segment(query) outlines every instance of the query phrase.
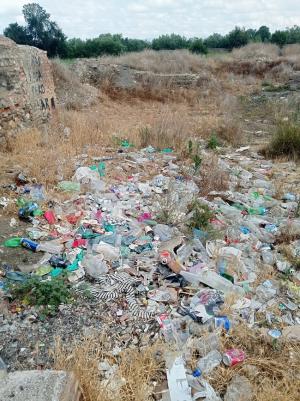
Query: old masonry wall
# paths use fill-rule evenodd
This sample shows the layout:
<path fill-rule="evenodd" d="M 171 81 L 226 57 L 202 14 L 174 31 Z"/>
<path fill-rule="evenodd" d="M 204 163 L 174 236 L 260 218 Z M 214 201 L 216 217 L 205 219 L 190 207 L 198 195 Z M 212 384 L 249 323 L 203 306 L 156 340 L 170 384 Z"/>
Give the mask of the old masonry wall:
<path fill-rule="evenodd" d="M 48 59 L 46 52 L 31 46 L 19 45 L 4 36 L 0 36 L 0 144 L 9 135 L 31 126 L 40 126 L 48 121 L 56 106 L 56 100 L 53 79 L 51 64 Z"/>

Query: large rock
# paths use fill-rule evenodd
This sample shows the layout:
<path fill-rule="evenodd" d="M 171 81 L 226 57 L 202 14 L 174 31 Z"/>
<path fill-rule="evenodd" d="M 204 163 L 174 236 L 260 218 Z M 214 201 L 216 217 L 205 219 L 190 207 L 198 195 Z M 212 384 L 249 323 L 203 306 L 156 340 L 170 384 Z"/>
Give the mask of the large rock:
<path fill-rule="evenodd" d="M 0 401 L 6 401 L 10 400 L 17 401 L 79 401 L 81 393 L 79 387 L 79 385 L 73 374 L 62 371 L 56 371 L 47 370 L 43 371 L 18 371 L 7 375 L 4 379 L 0 379 Z"/>
<path fill-rule="evenodd" d="M 52 111 L 55 109 L 56 102 L 52 72 L 52 68 L 47 56 L 46 52 L 31 46 L 18 45 L 10 39 L 0 35 L 0 142 L 8 132 L 15 132 L 22 128 L 29 127 L 34 125 L 39 126 L 48 121 Z"/>
<path fill-rule="evenodd" d="M 238 375 L 235 375 L 227 388 L 227 391 L 224 398 L 224 401 L 251 401 L 252 399 L 252 387 L 250 382 L 246 377 Z"/>

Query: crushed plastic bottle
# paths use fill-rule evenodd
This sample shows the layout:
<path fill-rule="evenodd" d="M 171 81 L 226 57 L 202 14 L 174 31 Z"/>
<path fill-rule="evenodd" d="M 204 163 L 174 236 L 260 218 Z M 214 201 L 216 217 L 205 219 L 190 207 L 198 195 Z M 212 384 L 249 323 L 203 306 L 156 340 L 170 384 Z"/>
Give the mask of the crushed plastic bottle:
<path fill-rule="evenodd" d="M 197 362 L 197 366 L 200 371 L 205 374 L 209 373 L 215 368 L 220 365 L 220 364 L 222 360 L 222 355 L 219 351 L 215 350 L 211 350 L 207 355 L 202 358 Z"/>

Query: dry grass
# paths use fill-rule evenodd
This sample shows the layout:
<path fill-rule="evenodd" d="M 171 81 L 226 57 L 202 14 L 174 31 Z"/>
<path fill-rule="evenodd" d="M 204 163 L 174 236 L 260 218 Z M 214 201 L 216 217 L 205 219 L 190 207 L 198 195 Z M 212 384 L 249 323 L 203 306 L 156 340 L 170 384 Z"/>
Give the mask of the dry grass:
<path fill-rule="evenodd" d="M 163 148 L 170 147 L 179 150 L 184 146 L 188 139 L 193 134 L 191 125 L 188 120 L 184 115 L 182 116 L 178 113 L 173 113 L 170 109 L 166 108 L 161 114 L 159 118 L 154 120 L 150 126 L 150 124 L 139 129 L 138 134 L 138 139 L 140 147 L 145 147 L 149 145 L 162 149 Z"/>
<path fill-rule="evenodd" d="M 198 73 L 206 69 L 211 62 L 212 64 L 215 57 L 208 58 L 204 56 L 193 54 L 187 50 L 163 51 L 145 50 L 142 52 L 134 53 L 134 52 L 125 54 L 117 57 L 111 56 L 107 56 L 99 58 L 99 62 L 106 64 L 115 64 L 126 65 L 132 68 L 144 71 L 151 71 L 156 73 L 175 74 L 194 73 Z M 215 56 L 220 57 L 222 56 Z"/>
<path fill-rule="evenodd" d="M 283 47 L 282 51 L 282 55 L 285 56 L 299 56 L 300 54 L 300 44 L 291 44 Z"/>
<path fill-rule="evenodd" d="M 200 178 L 199 182 L 200 192 L 202 196 L 206 196 L 212 191 L 226 191 L 228 188 L 229 176 L 227 172 L 223 171 L 219 164 L 219 160 L 217 155 L 211 155 L 204 157 L 200 169 Z"/>
<path fill-rule="evenodd" d="M 239 324 L 231 331 L 229 335 L 223 338 L 222 345 L 224 350 L 232 348 L 243 349 L 246 353 L 247 357 L 245 362 L 234 367 L 228 368 L 221 366 L 213 372 L 211 382 L 214 388 L 222 394 L 226 392 L 227 386 L 232 378 L 238 374 L 248 377 L 253 387 L 253 401 L 294 401 L 299 399 L 300 395 L 300 388 L 299 384 L 300 376 L 300 352 L 299 344 L 290 342 L 280 341 L 277 343 L 272 342 L 262 331 L 250 329 L 244 324 Z"/>
<path fill-rule="evenodd" d="M 278 46 L 273 44 L 265 43 L 251 43 L 243 47 L 236 49 L 233 50 L 231 54 L 233 58 L 240 59 L 244 59 L 267 58 L 274 59 L 279 56 L 280 50 Z"/>
<path fill-rule="evenodd" d="M 162 376 L 164 366 L 162 360 L 162 346 L 158 344 L 140 349 L 127 349 L 117 356 L 113 356 L 111 352 L 107 347 L 105 337 L 100 337 L 95 335 L 83 339 L 69 346 L 64 346 L 60 340 L 57 340 L 55 349 L 53 350 L 54 364 L 56 370 L 62 370 L 73 371 L 80 383 L 85 401 L 111 401 L 115 400 L 124 401 L 145 401 L 150 400 L 154 385 Z M 99 368 L 99 363 L 107 361 L 112 366 L 116 369 L 113 374 L 107 378 Z"/>

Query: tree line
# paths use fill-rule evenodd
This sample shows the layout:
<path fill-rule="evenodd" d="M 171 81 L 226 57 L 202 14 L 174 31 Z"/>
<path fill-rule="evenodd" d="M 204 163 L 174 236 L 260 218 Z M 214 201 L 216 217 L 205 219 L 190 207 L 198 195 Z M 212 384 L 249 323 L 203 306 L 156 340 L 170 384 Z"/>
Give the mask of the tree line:
<path fill-rule="evenodd" d="M 251 42 L 257 42 L 272 43 L 282 46 L 287 44 L 300 43 L 300 26 L 295 26 L 281 30 L 276 30 L 272 34 L 268 26 L 262 26 L 258 29 L 247 29 L 239 27 L 235 27 L 232 31 L 225 35 L 215 33 L 204 39 L 195 37 L 189 38 L 176 34 L 162 35 L 150 41 L 137 39 L 125 38 L 120 34 L 102 34 L 95 38 L 83 40 L 78 38 L 68 39 L 59 27 L 56 22 L 50 20 L 50 15 L 38 3 L 31 3 L 23 6 L 23 13 L 26 25 L 22 26 L 17 23 L 11 23 L 4 31 L 4 35 L 10 38 L 19 44 L 24 44 L 34 46 L 47 51 L 49 57 L 74 58 L 91 57 L 95 57 L 103 55 L 119 55 L 123 53 L 141 51 L 145 49 L 162 50 L 166 50 L 187 49 L 194 53 L 207 54 L 209 49 L 222 49 L 231 50 L 245 45 Z"/>

